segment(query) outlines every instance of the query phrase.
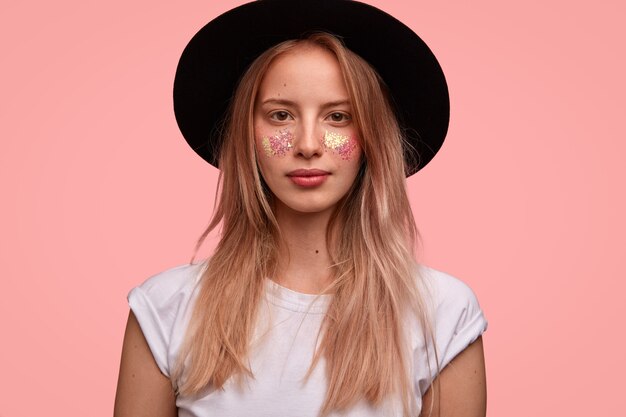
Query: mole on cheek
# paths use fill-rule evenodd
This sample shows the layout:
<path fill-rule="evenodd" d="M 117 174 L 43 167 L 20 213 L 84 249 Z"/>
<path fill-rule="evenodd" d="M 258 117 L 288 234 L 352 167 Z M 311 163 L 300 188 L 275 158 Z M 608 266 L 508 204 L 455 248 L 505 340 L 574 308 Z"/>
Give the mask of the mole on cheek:
<path fill-rule="evenodd" d="M 345 160 L 349 160 L 353 152 L 356 148 L 357 142 L 355 138 L 350 136 L 338 134 L 338 133 L 326 131 L 323 139 L 323 143 L 326 150 L 330 150 L 334 153 L 338 154 L 341 158 Z"/>
<path fill-rule="evenodd" d="M 275 135 L 271 136 L 266 136 L 262 137 L 262 144 L 265 154 L 269 157 L 277 156 L 280 157 L 284 156 L 287 152 L 293 148 L 293 135 L 289 130 L 283 129 L 285 130 L 279 130 Z"/>

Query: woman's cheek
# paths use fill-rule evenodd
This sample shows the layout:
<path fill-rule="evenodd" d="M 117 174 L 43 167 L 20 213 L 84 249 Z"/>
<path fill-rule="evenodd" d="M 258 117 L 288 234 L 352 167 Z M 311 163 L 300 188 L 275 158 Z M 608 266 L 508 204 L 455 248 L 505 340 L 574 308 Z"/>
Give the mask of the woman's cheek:
<path fill-rule="evenodd" d="M 355 134 L 344 135 L 336 132 L 326 131 L 323 138 L 323 144 L 326 151 L 329 151 L 339 156 L 344 160 L 352 160 L 355 155 L 355 151 L 358 147 L 358 139 Z"/>
<path fill-rule="evenodd" d="M 268 157 L 284 157 L 289 151 L 293 149 L 294 135 L 287 129 L 281 129 L 270 135 L 262 135 L 260 138 L 261 147 L 264 154 Z"/>

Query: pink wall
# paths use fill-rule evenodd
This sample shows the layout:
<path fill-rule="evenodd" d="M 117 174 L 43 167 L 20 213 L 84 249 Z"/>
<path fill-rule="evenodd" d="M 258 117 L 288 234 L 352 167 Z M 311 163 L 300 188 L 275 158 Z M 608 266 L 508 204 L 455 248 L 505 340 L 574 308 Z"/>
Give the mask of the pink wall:
<path fill-rule="evenodd" d="M 490 416 L 619 415 L 626 406 L 621 377 L 626 371 L 623 352 L 625 220 L 624 171 L 626 74 L 622 2 L 541 1 L 507 2 L 493 0 L 420 2 L 371 1 L 420 32 L 440 59 L 451 89 L 452 115 L 450 134 L 441 154 L 421 173 L 408 182 L 424 244 L 423 256 L 428 264 L 459 276 L 474 288 L 491 324 L 485 336 Z M 0 189 L 2 193 L 0 264 L 4 275 L 0 279 L 0 417 L 53 416 L 111 416 L 127 307 L 127 291 L 155 272 L 189 260 L 195 241 L 211 214 L 217 172 L 190 151 L 177 130 L 171 103 L 171 87 L 177 60 L 188 39 L 209 19 L 233 6 L 238 1 L 130 2 L 94 2 L 77 1 L 4 3 L 0 15 L 0 95 Z"/>

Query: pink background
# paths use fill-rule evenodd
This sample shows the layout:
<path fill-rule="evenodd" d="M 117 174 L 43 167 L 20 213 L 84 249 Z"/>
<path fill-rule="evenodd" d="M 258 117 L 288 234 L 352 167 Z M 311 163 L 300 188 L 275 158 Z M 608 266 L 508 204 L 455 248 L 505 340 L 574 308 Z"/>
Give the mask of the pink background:
<path fill-rule="evenodd" d="M 424 171 L 409 180 L 410 193 L 424 241 L 423 258 L 430 265 L 459 276 L 473 287 L 491 324 L 485 338 L 490 416 L 621 415 L 626 403 L 623 392 L 625 291 L 623 262 L 626 246 L 624 181 L 626 68 L 624 53 L 623 2 L 540 1 L 504 2 L 500 0 L 409 2 L 375 0 L 370 2 L 401 18 L 427 41 L 442 63 L 451 89 L 452 117 L 448 139 L 440 154 Z M 130 2 L 112 1 L 3 2 L 0 13 L 0 72 L 0 189 L 2 193 L 0 277 L 0 416 L 111 416 L 123 334 L 127 314 L 126 293 L 153 273 L 186 262 L 211 213 L 217 173 L 190 150 L 179 133 L 172 110 L 171 87 L 178 56 L 191 36 L 206 22 L 239 1 Z"/>

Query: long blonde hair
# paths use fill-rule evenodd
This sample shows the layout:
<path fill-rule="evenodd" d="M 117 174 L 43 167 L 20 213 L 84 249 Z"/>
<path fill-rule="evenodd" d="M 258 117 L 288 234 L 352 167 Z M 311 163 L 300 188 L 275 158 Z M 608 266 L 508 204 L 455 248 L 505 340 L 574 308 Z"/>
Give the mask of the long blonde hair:
<path fill-rule="evenodd" d="M 266 277 L 274 276 L 280 239 L 280 229 L 273 212 L 272 195 L 259 173 L 254 145 L 253 108 L 262 77 L 276 57 L 302 46 L 322 47 L 334 54 L 338 61 L 350 96 L 354 119 L 359 129 L 364 158 L 359 176 L 348 193 L 338 204 L 327 229 L 327 244 L 332 255 L 332 283 L 326 292 L 334 294 L 320 329 L 321 341 L 309 369 L 308 377 L 321 358 L 325 358 L 328 389 L 320 414 L 324 416 L 335 410 L 346 410 L 363 398 L 375 407 L 392 394 L 401 398 L 405 415 L 415 415 L 407 335 L 403 327 L 407 316 L 416 317 L 425 335 L 430 333 L 423 296 L 418 290 L 419 276 L 414 256 L 418 235 L 406 192 L 403 138 L 389 101 L 384 83 L 368 63 L 345 47 L 336 37 L 325 33 L 315 33 L 304 39 L 286 41 L 267 50 L 253 62 L 241 80 L 234 94 L 225 127 L 219 161 L 220 173 L 219 199 L 211 222 L 200 238 L 197 249 L 209 233 L 221 225 L 220 240 L 201 279 L 201 283 L 173 377 L 180 394 L 195 395 L 208 386 L 219 390 L 230 377 L 242 378 L 253 375 L 247 364 L 249 346 Z"/>

